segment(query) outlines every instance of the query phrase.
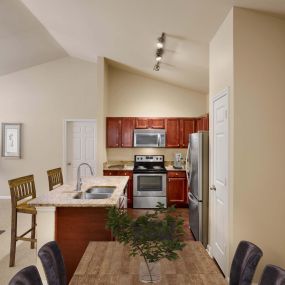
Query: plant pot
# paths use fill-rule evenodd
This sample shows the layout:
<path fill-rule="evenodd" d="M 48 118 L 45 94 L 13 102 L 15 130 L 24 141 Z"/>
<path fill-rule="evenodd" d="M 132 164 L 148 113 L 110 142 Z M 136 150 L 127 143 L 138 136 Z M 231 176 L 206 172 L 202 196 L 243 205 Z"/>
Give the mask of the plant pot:
<path fill-rule="evenodd" d="M 160 281 L 161 280 L 160 263 L 158 262 L 150 262 L 146 263 L 145 261 L 141 261 L 139 271 L 139 280 L 144 283 L 156 283 Z"/>

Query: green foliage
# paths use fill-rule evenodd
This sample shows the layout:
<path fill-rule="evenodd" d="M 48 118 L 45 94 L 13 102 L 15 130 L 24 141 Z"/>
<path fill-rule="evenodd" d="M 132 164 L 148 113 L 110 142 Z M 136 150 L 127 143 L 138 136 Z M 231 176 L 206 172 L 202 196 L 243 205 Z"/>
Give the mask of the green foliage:
<path fill-rule="evenodd" d="M 184 234 L 183 219 L 175 215 L 174 214 L 175 210 L 174 206 L 166 209 L 164 208 L 162 203 L 158 203 L 154 211 L 141 216 L 136 219 L 132 219 L 125 210 L 120 209 L 113 207 L 108 210 L 108 215 L 107 228 L 111 230 L 117 241 L 125 244 L 129 244 L 130 248 L 130 256 L 141 255 L 146 262 L 156 262 L 163 258 L 167 258 L 169 260 L 175 260 L 178 256 L 175 251 L 182 250 L 185 245 L 181 240 Z"/>

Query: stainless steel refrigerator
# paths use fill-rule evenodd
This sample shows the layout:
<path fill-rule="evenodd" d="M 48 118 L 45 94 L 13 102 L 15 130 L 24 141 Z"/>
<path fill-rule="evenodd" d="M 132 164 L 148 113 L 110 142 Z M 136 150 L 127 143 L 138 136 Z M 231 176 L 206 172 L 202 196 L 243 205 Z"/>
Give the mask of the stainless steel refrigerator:
<path fill-rule="evenodd" d="M 208 132 L 197 132 L 189 135 L 189 142 L 186 161 L 186 167 L 188 183 L 188 191 L 189 213 L 189 220 L 190 228 L 196 240 L 200 240 L 206 248 L 208 241 L 208 232 L 209 200 L 209 136 Z"/>

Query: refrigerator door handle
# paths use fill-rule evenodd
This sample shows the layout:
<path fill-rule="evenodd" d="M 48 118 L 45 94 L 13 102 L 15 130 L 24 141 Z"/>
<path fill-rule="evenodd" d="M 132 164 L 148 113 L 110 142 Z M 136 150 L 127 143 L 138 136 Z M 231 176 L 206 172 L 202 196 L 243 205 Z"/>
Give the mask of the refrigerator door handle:
<path fill-rule="evenodd" d="M 186 175 L 188 188 L 190 187 L 191 177 L 191 171 L 189 162 L 190 162 L 189 158 L 190 154 L 190 143 L 189 141 L 186 155 L 185 164 Z"/>
<path fill-rule="evenodd" d="M 198 201 L 191 192 L 188 192 L 188 196 L 189 202 L 191 202 L 195 204 L 198 204 Z"/>

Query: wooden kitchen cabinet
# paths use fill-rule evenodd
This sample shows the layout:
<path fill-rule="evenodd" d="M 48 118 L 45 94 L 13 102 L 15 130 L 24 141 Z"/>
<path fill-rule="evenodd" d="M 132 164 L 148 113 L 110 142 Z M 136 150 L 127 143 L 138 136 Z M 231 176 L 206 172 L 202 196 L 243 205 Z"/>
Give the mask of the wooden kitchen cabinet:
<path fill-rule="evenodd" d="M 132 208 L 133 206 L 133 172 L 131 171 L 113 170 L 104 170 L 103 172 L 104 176 L 129 176 L 127 193 L 128 199 L 128 208 Z"/>
<path fill-rule="evenodd" d="M 166 147 L 180 147 L 180 120 L 177 118 L 167 118 L 166 121 Z"/>
<path fill-rule="evenodd" d="M 120 118 L 112 117 L 108 117 L 106 123 L 106 131 L 107 133 L 106 144 L 108 148 L 130 147 L 134 146 L 133 145 L 133 135 L 135 123 L 135 119 L 126 117 Z"/>
<path fill-rule="evenodd" d="M 190 134 L 195 132 L 195 119 L 193 118 L 185 118 L 180 120 L 180 147 L 185 148 L 187 148 L 188 147 L 189 137 Z"/>
<path fill-rule="evenodd" d="M 197 133 L 199 131 L 208 131 L 209 129 L 209 115 L 205 115 L 205 116 L 198 118 L 197 118 L 196 123 L 197 127 L 196 125 L 196 129 Z"/>
<path fill-rule="evenodd" d="M 165 127 L 165 119 L 163 118 L 136 118 L 135 123 L 135 128 L 142 129 L 152 128 L 155 129 L 164 129 Z"/>
<path fill-rule="evenodd" d="M 122 118 L 121 121 L 121 147 L 132 147 L 133 145 L 133 136 L 135 124 L 135 119 L 133 118 Z"/>
<path fill-rule="evenodd" d="M 187 185 L 186 172 L 184 171 L 168 171 L 168 175 L 167 173 L 168 179 L 167 200 L 168 206 L 174 205 L 175 204 L 177 208 L 178 207 L 186 207 L 188 206 L 187 201 Z"/>
<path fill-rule="evenodd" d="M 117 148 L 121 146 L 121 119 L 119 118 L 107 118 L 106 125 L 107 132 L 106 143 L 107 147 L 112 148 Z"/>
<path fill-rule="evenodd" d="M 149 125 L 148 124 L 148 118 L 136 118 L 135 121 L 135 128 L 138 129 L 147 129 Z"/>

